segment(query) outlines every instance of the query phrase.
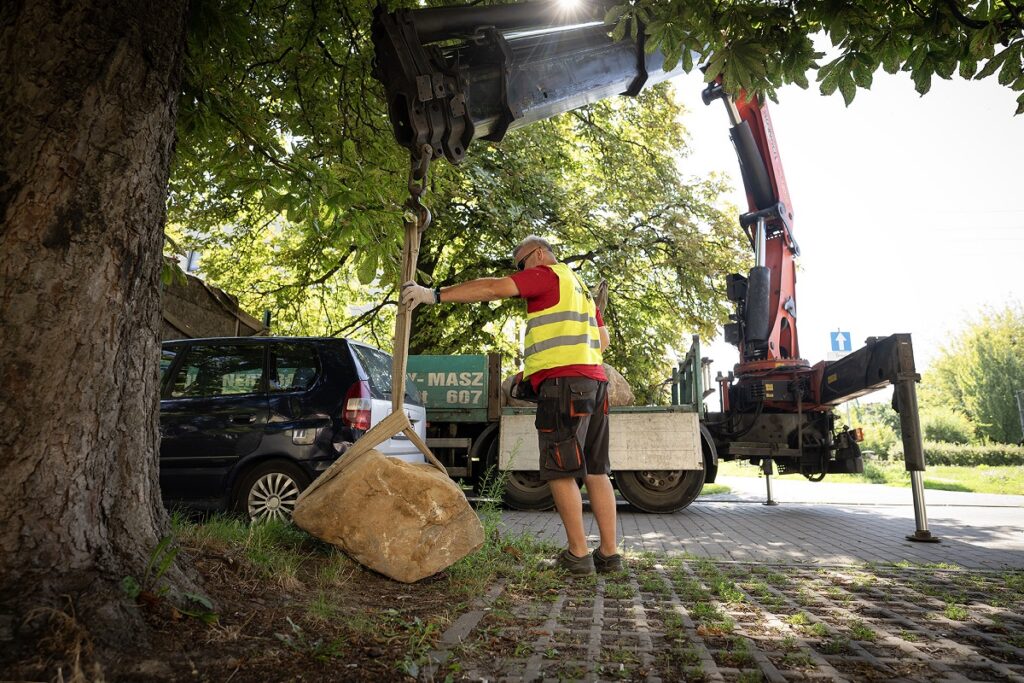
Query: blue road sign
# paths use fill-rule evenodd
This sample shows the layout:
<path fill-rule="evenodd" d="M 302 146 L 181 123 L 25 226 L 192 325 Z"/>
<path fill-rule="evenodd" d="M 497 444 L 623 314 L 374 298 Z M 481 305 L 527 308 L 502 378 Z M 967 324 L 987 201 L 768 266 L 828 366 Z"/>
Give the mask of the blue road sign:
<path fill-rule="evenodd" d="M 844 331 L 835 331 L 830 333 L 831 343 L 831 350 L 834 352 L 847 352 L 851 351 L 851 333 Z"/>

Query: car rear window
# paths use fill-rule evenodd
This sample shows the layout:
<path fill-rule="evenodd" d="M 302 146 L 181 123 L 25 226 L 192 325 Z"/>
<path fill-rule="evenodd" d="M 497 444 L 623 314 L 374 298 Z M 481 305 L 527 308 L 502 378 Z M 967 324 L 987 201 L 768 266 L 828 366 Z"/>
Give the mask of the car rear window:
<path fill-rule="evenodd" d="M 372 390 L 378 393 L 385 399 L 390 399 L 392 390 L 392 356 L 376 349 L 355 344 L 349 345 L 369 377 L 369 381 Z M 413 390 L 414 386 L 411 380 L 406 380 L 406 401 L 419 405 L 419 400 Z"/>
<path fill-rule="evenodd" d="M 200 345 L 190 346 L 186 357 L 174 376 L 170 394 L 172 398 L 203 397 L 249 394 L 261 391 L 264 363 L 264 345 Z"/>
<path fill-rule="evenodd" d="M 270 349 L 272 373 L 269 387 L 270 393 L 306 390 L 314 384 L 319 375 L 319 365 L 316 352 L 311 345 L 299 343 L 281 343 L 272 345 Z"/>

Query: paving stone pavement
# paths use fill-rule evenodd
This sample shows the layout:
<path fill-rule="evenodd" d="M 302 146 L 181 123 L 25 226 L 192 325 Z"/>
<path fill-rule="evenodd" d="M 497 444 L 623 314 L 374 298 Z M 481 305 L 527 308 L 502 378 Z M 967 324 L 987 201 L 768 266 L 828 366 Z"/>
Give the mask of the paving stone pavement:
<path fill-rule="evenodd" d="M 664 561 L 633 557 L 622 574 L 559 581 L 557 590 L 536 577 L 531 587 L 498 585 L 444 634 L 420 680 L 585 681 L 807 681 L 1024 681 L 1024 591 L 1024 572 L 1000 575 L 941 569 L 772 567 L 677 558 Z"/>
<path fill-rule="evenodd" d="M 703 498 L 686 510 L 670 515 L 647 515 L 619 505 L 621 545 L 627 552 L 626 572 L 574 579 L 541 573 L 521 582 L 507 578 L 452 623 L 420 675 L 421 680 L 565 681 L 807 681 L 1024 681 L 1024 496 L 995 496 L 927 491 L 930 527 L 941 543 L 913 543 L 904 538 L 915 529 L 910 490 L 880 486 L 789 483 L 776 486 L 777 507 L 763 506 L 763 480 L 734 481 L 732 494 Z M 555 512 L 503 512 L 505 534 L 526 532 L 561 545 L 565 540 Z M 596 543 L 597 528 L 589 512 L 585 517 L 590 538 Z"/>
<path fill-rule="evenodd" d="M 652 515 L 633 511 L 623 502 L 619 507 L 620 545 L 627 551 L 651 551 L 741 562 L 834 565 L 905 562 L 916 564 L 947 563 L 974 569 L 1024 568 L 1024 496 L 992 496 L 955 492 L 925 491 L 930 529 L 941 543 L 915 543 L 905 538 L 916 530 L 910 489 L 873 485 L 775 481 L 775 499 L 783 502 L 777 507 L 764 506 L 763 481 L 735 477 L 728 482 L 740 492 L 727 496 L 702 497 L 689 508 L 671 515 Z M 565 539 L 556 512 L 506 511 L 502 516 L 506 533 L 527 532 L 562 545 Z M 597 542 L 597 527 L 588 511 L 585 517 L 589 539 Z M 801 502 L 807 498 L 842 502 Z"/>

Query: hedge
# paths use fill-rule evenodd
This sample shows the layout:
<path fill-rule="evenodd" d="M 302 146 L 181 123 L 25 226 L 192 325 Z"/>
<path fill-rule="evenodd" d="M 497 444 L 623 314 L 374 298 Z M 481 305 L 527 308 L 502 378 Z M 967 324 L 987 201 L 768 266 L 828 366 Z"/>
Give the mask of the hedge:
<path fill-rule="evenodd" d="M 924 442 L 924 448 L 926 465 L 977 466 L 981 465 L 996 466 L 1024 466 L 1024 447 L 1006 444 L 974 445 L 965 445 L 940 442 Z M 889 454 L 889 460 L 903 461 L 902 443 L 898 443 Z"/>

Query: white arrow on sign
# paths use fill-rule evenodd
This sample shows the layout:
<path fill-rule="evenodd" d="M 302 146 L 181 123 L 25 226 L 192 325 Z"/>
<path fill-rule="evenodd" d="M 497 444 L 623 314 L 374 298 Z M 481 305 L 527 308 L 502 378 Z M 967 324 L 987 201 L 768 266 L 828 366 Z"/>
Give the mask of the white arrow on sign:
<path fill-rule="evenodd" d="M 850 350 L 850 334 L 847 332 L 838 331 L 831 333 L 832 341 L 832 350 L 837 352 L 848 351 Z"/>

